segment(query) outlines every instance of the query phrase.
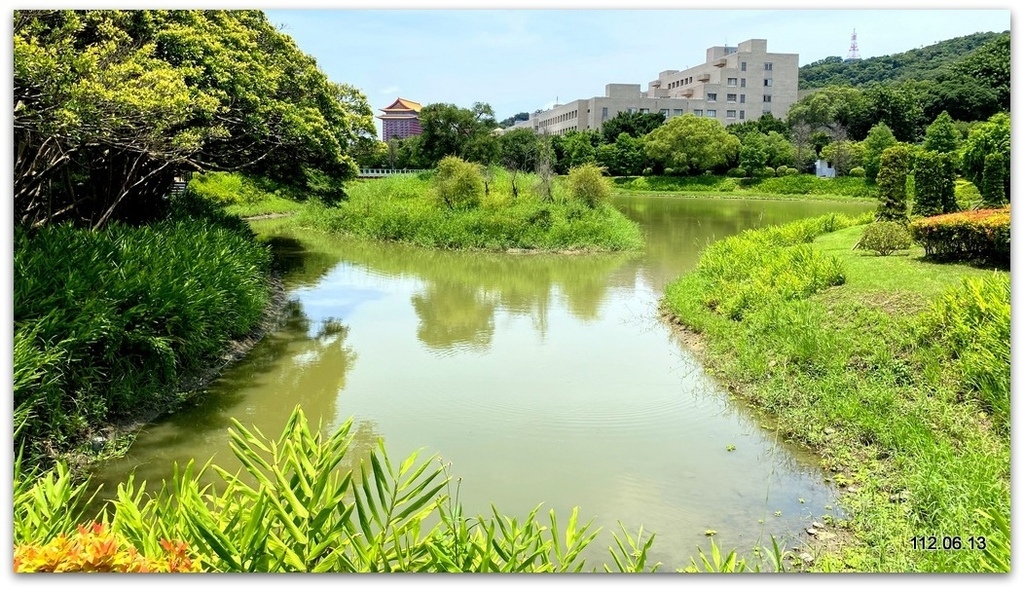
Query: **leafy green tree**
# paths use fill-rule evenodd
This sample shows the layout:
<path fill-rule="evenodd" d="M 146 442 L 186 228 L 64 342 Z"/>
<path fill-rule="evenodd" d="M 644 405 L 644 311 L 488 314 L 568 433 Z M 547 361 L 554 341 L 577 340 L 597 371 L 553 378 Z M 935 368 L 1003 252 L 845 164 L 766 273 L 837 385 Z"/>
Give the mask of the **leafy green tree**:
<path fill-rule="evenodd" d="M 1002 207 L 1006 202 L 1006 194 L 1004 184 L 1004 170 L 1005 166 L 1002 154 L 998 152 L 994 152 L 985 156 L 985 160 L 981 188 L 981 196 L 986 207 Z"/>
<path fill-rule="evenodd" d="M 952 74 L 956 75 L 962 80 L 975 80 L 994 94 L 997 108 L 1008 113 L 1010 109 L 1010 95 L 1011 61 L 1010 36 L 1007 32 L 973 51 L 961 60 L 953 64 L 949 68 Z"/>
<path fill-rule="evenodd" d="M 888 221 L 907 222 L 906 187 L 910 164 L 910 148 L 905 144 L 899 144 L 883 151 L 880 160 L 880 167 L 877 177 L 878 190 L 877 194 L 880 201 L 876 214 L 876 220 Z"/>
<path fill-rule="evenodd" d="M 795 160 L 795 150 L 793 144 L 787 139 L 785 135 L 775 130 L 767 131 L 765 139 L 765 148 L 768 160 L 767 165 L 777 169 L 780 166 L 789 166 L 794 164 Z"/>
<path fill-rule="evenodd" d="M 612 176 L 639 176 L 647 165 L 643 139 L 631 136 L 625 132 L 620 134 L 613 144 L 604 144 L 598 147 L 596 157 L 598 164 L 606 168 Z"/>
<path fill-rule="evenodd" d="M 601 129 L 603 143 L 610 144 L 615 143 L 621 133 L 625 133 L 632 137 L 637 138 L 643 137 L 661 125 L 665 122 L 665 115 L 658 113 L 621 112 L 603 123 Z"/>
<path fill-rule="evenodd" d="M 569 131 L 562 136 L 563 140 L 562 142 L 567 166 L 570 168 L 578 167 L 590 163 L 596 163 L 596 151 L 595 144 L 601 137 L 594 132 L 588 131 Z"/>
<path fill-rule="evenodd" d="M 810 94 L 799 100 L 791 107 L 787 117 L 791 126 L 800 123 L 805 123 L 816 131 L 821 129 L 832 131 L 840 127 L 846 130 L 850 138 L 857 139 L 864 137 L 873 122 L 872 117 L 872 104 L 863 90 L 856 88 L 840 86 L 828 86 Z"/>
<path fill-rule="evenodd" d="M 942 153 L 951 153 L 956 152 L 959 146 L 959 135 L 948 112 L 943 110 L 927 128 L 925 134 L 924 149 Z"/>
<path fill-rule="evenodd" d="M 483 178 L 478 167 L 455 156 L 447 156 L 438 163 L 436 175 L 434 181 L 437 194 L 442 203 L 450 210 L 472 208 L 478 205 L 484 190 Z"/>
<path fill-rule="evenodd" d="M 884 123 L 878 123 L 870 129 L 867 136 L 863 142 L 864 150 L 864 163 L 865 175 L 871 182 L 875 181 L 878 173 L 881 155 L 884 150 L 897 144 L 898 142 L 889 127 Z"/>
<path fill-rule="evenodd" d="M 739 166 L 747 176 L 754 176 L 755 172 L 761 172 L 768 162 L 768 156 L 766 144 L 766 137 L 759 132 L 753 132 L 747 133 L 742 142 L 739 152 Z"/>
<path fill-rule="evenodd" d="M 299 51 L 291 38 L 278 32 L 262 12 L 239 10 L 81 10 L 29 11 L 14 12 L 14 206 L 17 223 L 37 224 L 68 220 L 98 228 L 115 219 L 141 219 L 158 211 L 175 175 L 185 171 L 239 171 L 333 196 L 340 194 L 340 183 L 358 171 L 351 153 L 375 136 L 371 109 L 359 90 L 330 82 L 311 58 Z"/>
<path fill-rule="evenodd" d="M 486 163 L 488 158 L 497 153 L 487 138 L 496 127 L 493 111 L 489 105 L 482 103 L 475 103 L 472 109 L 465 109 L 449 103 L 435 103 L 424 106 L 420 113 L 420 121 L 422 130 L 420 147 L 422 156 L 428 165 L 432 166 L 446 156 L 457 156 L 464 159 L 477 158 L 473 161 L 482 161 Z"/>
<path fill-rule="evenodd" d="M 724 126 L 715 119 L 687 114 L 672 118 L 645 137 L 647 156 L 662 167 L 669 167 L 689 173 L 697 173 L 725 166 L 736 159 L 740 146 L 739 139 L 727 132 Z"/>
<path fill-rule="evenodd" d="M 513 198 L 517 198 L 519 194 L 518 178 L 521 173 L 526 173 L 536 168 L 542 147 L 540 138 L 532 129 L 517 129 L 507 132 L 499 138 L 500 162 L 510 173 Z"/>
<path fill-rule="evenodd" d="M 1010 195 L 1010 156 L 1011 138 L 1010 117 L 1008 113 L 996 113 L 988 121 L 973 128 L 961 147 L 963 172 L 965 177 L 980 188 L 983 184 L 983 175 L 986 162 L 985 158 L 992 153 L 1001 153 L 1004 167 L 1003 176 L 1005 194 Z"/>
<path fill-rule="evenodd" d="M 899 141 L 912 142 L 917 140 L 920 126 L 923 120 L 924 112 L 910 90 L 904 88 L 876 83 L 871 85 L 864 91 L 870 104 L 869 116 L 871 121 L 885 123 Z"/>

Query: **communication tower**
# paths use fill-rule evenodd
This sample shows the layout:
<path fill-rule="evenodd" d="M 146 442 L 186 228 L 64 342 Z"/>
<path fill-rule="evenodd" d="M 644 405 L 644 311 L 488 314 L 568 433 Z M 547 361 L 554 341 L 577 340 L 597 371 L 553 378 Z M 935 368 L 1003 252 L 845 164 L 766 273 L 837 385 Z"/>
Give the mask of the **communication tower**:
<path fill-rule="evenodd" d="M 845 61 L 847 62 L 856 61 L 860 60 L 857 41 L 857 37 L 856 30 L 854 29 L 851 37 L 851 41 L 849 50 L 848 55 Z"/>

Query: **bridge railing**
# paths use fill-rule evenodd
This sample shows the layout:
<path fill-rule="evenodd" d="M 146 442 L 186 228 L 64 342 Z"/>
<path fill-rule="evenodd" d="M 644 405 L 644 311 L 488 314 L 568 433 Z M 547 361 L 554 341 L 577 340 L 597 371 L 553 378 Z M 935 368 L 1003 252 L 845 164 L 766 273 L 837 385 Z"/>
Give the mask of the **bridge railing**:
<path fill-rule="evenodd" d="M 373 168 L 361 168 L 358 177 L 380 177 L 401 174 L 416 174 L 428 171 L 424 169 L 413 169 Z"/>

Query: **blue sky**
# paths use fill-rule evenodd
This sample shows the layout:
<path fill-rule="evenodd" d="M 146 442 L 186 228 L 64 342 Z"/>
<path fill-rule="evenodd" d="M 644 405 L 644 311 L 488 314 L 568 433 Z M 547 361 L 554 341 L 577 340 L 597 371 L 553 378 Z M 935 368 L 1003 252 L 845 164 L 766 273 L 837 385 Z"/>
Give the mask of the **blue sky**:
<path fill-rule="evenodd" d="M 737 43 L 750 38 L 767 38 L 770 51 L 800 54 L 801 66 L 829 56 L 847 56 L 852 30 L 856 29 L 860 54 L 863 58 L 900 52 L 975 32 L 1009 30 L 1011 13 L 1009 9 L 809 10 L 798 7 L 767 10 L 648 9 L 470 10 L 472 5 L 426 10 L 399 8 L 384 10 L 351 9 L 335 2 L 315 9 L 285 10 L 265 8 L 270 20 L 295 39 L 301 50 L 313 56 L 331 80 L 355 85 L 365 93 L 376 112 L 399 96 L 423 103 L 448 102 L 467 108 L 477 101 L 491 104 L 499 120 L 523 111 L 530 112 L 561 102 L 602 95 L 606 83 L 640 83 L 643 88 L 663 70 L 688 68 L 703 61 L 707 46 Z"/>

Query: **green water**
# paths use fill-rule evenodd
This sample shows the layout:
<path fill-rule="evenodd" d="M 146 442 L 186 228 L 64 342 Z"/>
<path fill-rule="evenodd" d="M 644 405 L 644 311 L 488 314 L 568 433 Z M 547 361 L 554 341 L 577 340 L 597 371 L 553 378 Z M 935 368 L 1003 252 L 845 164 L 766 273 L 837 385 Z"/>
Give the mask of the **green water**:
<path fill-rule="evenodd" d="M 658 533 L 651 556 L 668 570 L 687 565 L 698 546 L 707 548 L 706 529 L 714 529 L 719 546 L 748 549 L 774 534 L 791 546 L 807 539 L 802 530 L 810 521 L 838 511 L 835 494 L 811 458 L 781 442 L 707 375 L 656 312 L 665 284 L 692 267 L 705 244 L 749 228 L 832 212 L 861 213 L 869 204 L 627 197 L 616 197 L 616 206 L 643 226 L 648 244 L 643 253 L 602 255 L 512 255 L 437 251 L 282 230 L 280 221 L 256 222 L 254 228 L 274 245 L 280 257 L 289 299 L 281 326 L 211 386 L 205 401 L 144 428 L 126 457 L 103 466 L 95 476 L 110 491 L 132 471 L 151 483 L 170 476 L 173 462 L 213 460 L 230 471 L 240 467 L 227 446 L 230 417 L 276 437 L 295 404 L 301 404 L 310 420 L 333 428 L 352 417 L 356 438 L 352 462 L 381 436 L 394 459 L 416 450 L 439 455 L 461 481 L 461 500 L 468 513 L 488 513 L 491 502 L 507 515 L 523 516 L 539 504 L 558 513 L 563 523 L 574 506 L 604 530 L 587 554 L 589 566 L 611 563 L 607 548 L 618 525 Z"/>

